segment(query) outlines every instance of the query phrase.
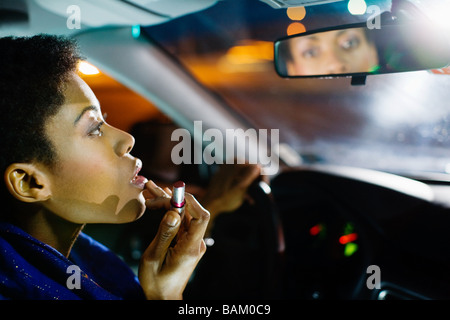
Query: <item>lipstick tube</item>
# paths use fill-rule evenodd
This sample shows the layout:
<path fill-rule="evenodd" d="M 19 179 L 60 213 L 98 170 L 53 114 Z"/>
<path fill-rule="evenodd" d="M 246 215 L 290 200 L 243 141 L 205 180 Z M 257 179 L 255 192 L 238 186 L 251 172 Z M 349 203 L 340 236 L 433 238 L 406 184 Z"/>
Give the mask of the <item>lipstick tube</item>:
<path fill-rule="evenodd" d="M 171 209 L 177 211 L 180 215 L 182 218 L 184 214 L 185 200 L 185 183 L 182 181 L 178 181 L 173 185 L 172 196 L 172 197 L 170 201 L 171 205 Z"/>

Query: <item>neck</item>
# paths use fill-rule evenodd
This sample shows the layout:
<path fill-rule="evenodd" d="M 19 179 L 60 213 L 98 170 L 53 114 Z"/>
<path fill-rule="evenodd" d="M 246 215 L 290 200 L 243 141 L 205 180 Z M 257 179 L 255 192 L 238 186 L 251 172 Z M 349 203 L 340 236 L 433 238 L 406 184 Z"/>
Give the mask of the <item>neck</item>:
<path fill-rule="evenodd" d="M 16 220 L 16 224 L 33 237 L 42 242 L 54 248 L 66 257 L 70 255 L 71 250 L 77 238 L 84 226 L 84 224 L 78 224 L 67 221 L 44 209 L 42 209 L 34 213 L 30 214 L 26 217 L 22 216 Z"/>

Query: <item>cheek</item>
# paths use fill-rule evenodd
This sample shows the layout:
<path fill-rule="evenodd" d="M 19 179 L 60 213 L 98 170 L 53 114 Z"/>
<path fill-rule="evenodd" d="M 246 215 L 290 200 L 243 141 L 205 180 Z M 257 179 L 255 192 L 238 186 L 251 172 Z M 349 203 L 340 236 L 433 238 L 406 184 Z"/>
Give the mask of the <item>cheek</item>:
<path fill-rule="evenodd" d="M 131 222 L 138 218 L 143 212 L 145 208 L 145 201 L 143 197 L 136 189 L 131 187 L 127 182 L 120 174 L 119 167 L 111 171 L 111 165 L 104 161 L 102 162 L 94 161 L 87 165 L 76 161 L 72 159 L 72 161 L 66 161 L 54 183 L 54 192 L 52 197 L 51 210 L 67 220 L 78 223 L 114 223 Z"/>
<path fill-rule="evenodd" d="M 301 75 L 302 75 L 308 72 L 308 64 L 302 57 L 296 56 L 293 60 L 294 62 L 292 63 L 293 69 L 294 69 L 296 74 Z"/>
<path fill-rule="evenodd" d="M 119 223 L 135 221 L 145 211 L 145 200 L 141 191 L 129 184 L 130 177 L 125 164 L 119 160 L 112 158 L 94 156 L 97 154 L 79 156 L 66 154 L 58 169 L 58 174 L 54 175 L 52 190 L 51 210 L 67 220 L 78 223 Z"/>
<path fill-rule="evenodd" d="M 92 156 L 90 157 L 77 158 L 74 154 L 61 161 L 62 165 L 58 169 L 54 182 L 56 193 L 66 197 L 83 199 L 87 201 L 92 201 L 96 202 L 103 201 L 105 196 L 109 193 L 114 192 L 114 188 L 117 184 L 118 180 L 117 173 L 111 170 L 112 165 L 104 159 Z"/>
<path fill-rule="evenodd" d="M 373 52 L 370 47 L 364 45 L 360 45 L 362 46 L 353 52 L 351 57 L 352 61 L 358 62 L 359 68 L 360 66 L 362 70 L 366 67 L 368 68 L 374 60 L 373 57 Z"/>

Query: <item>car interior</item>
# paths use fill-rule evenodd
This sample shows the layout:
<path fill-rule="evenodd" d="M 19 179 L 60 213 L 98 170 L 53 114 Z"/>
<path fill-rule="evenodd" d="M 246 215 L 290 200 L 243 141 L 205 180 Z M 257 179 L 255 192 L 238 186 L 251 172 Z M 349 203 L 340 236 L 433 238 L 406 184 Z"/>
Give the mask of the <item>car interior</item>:
<path fill-rule="evenodd" d="M 186 288 L 184 299 L 287 299 L 320 300 L 435 300 L 450 298 L 450 253 L 450 135 L 449 74 L 450 50 L 448 14 L 450 0 L 174 0 L 154 1 L 132 0 L 2 0 L 0 4 L 0 36 L 28 36 L 41 33 L 64 35 L 76 39 L 85 59 L 79 66 L 79 73 L 94 91 L 110 124 L 132 134 L 137 139 L 132 154 L 143 160 L 142 174 L 163 187 L 183 179 L 194 195 L 205 190 L 220 164 L 192 161 L 176 165 L 170 154 L 177 143 L 171 135 L 178 128 L 185 128 L 192 136 L 192 154 L 211 145 L 201 133 L 213 128 L 225 136 L 228 130 L 268 130 L 272 144 L 248 139 L 236 149 L 254 150 L 277 159 L 277 169 L 267 168 L 263 177 L 254 182 L 248 190 L 250 200 L 235 211 L 223 213 L 215 219 L 207 250 Z M 378 52 L 377 67 L 335 70 L 291 74 L 284 45 L 297 40 L 310 44 L 318 42 L 319 36 L 360 28 L 371 31 Z M 136 222 L 123 225 L 87 225 L 84 231 L 114 251 L 136 271 L 142 252 L 154 237 L 162 216 L 162 212 L 148 212 Z M 325 47 L 316 46 L 301 56 L 311 63 Z M 343 44 L 345 53 L 362 43 L 353 38 Z M 203 126 L 199 136 L 196 131 L 198 120 Z"/>

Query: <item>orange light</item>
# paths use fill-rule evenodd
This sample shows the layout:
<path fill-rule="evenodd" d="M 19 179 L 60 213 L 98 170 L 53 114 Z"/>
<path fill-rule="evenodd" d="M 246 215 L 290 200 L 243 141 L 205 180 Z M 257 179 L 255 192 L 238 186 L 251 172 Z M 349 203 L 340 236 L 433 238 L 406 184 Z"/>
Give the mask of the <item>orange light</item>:
<path fill-rule="evenodd" d="M 248 41 L 241 41 L 240 44 L 229 49 L 226 55 L 227 59 L 234 64 L 251 64 L 264 62 L 273 60 L 273 43 L 266 41 Z"/>
<path fill-rule="evenodd" d="M 288 36 L 296 34 L 304 33 L 306 30 L 305 26 L 302 23 L 298 22 L 294 22 L 290 24 L 287 29 L 287 34 Z"/>
<path fill-rule="evenodd" d="M 339 238 L 339 243 L 343 245 L 354 241 L 357 240 L 358 236 L 357 233 L 349 233 L 351 234 L 344 235 Z"/>
<path fill-rule="evenodd" d="M 287 10 L 287 14 L 290 19 L 293 20 L 299 21 L 303 19 L 306 15 L 306 10 L 304 6 L 300 6 L 302 7 L 289 7 Z"/>
<path fill-rule="evenodd" d="M 446 67 L 439 69 L 435 69 L 431 70 L 431 73 L 435 74 L 439 74 L 444 75 L 442 74 L 449 75 L 450 73 L 450 67 Z M 446 171 L 447 173 L 447 170 Z"/>

